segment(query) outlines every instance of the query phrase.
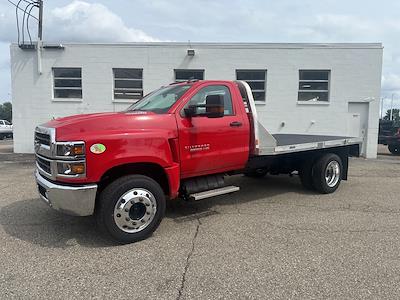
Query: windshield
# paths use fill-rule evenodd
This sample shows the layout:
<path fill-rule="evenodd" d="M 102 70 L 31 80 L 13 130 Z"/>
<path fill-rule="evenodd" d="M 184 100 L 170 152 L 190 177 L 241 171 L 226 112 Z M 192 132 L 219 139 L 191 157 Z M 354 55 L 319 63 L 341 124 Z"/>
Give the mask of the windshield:
<path fill-rule="evenodd" d="M 148 111 L 153 112 L 159 114 L 167 113 L 171 106 L 178 101 L 181 97 L 192 85 L 174 85 L 161 88 L 150 94 L 128 108 L 127 111 Z"/>

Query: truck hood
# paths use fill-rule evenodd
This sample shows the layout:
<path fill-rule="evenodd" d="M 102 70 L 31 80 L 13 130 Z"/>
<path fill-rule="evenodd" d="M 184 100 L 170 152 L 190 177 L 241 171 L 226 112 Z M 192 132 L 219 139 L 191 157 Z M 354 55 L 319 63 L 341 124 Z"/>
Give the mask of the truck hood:
<path fill-rule="evenodd" d="M 118 112 L 114 113 L 104 113 L 84 114 L 65 117 L 52 120 L 42 126 L 56 129 L 56 141 L 84 140 L 85 135 L 112 133 L 128 133 L 141 132 L 150 130 L 152 131 L 157 130 L 168 131 L 170 136 L 172 132 L 176 132 L 176 125 L 175 116 L 171 114 L 157 114 L 150 112 Z"/>

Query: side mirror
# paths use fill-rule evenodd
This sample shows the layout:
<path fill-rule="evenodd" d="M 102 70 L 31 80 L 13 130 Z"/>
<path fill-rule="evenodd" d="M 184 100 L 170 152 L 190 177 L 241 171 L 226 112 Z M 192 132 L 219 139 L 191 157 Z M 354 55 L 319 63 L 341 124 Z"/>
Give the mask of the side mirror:
<path fill-rule="evenodd" d="M 208 95 L 206 98 L 206 103 L 205 108 L 206 106 L 206 111 L 205 115 L 209 118 L 219 118 L 224 116 L 224 100 L 222 95 Z"/>
<path fill-rule="evenodd" d="M 184 107 L 184 111 L 185 117 L 190 118 L 195 116 L 196 115 L 197 107 L 193 105 L 191 105 L 189 106 L 185 108 Z"/>

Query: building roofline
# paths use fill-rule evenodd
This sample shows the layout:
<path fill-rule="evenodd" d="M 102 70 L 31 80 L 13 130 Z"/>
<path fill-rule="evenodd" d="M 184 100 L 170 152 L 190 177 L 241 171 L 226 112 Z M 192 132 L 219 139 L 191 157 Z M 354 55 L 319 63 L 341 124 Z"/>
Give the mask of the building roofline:
<path fill-rule="evenodd" d="M 354 49 L 365 48 L 382 49 L 383 47 L 382 43 L 248 43 L 234 42 L 230 43 L 208 42 L 134 42 L 104 43 L 89 43 L 67 42 L 65 43 L 59 43 L 65 46 L 84 46 L 129 47 L 136 47 L 140 48 L 145 47 L 174 47 L 181 48 L 179 47 L 194 48 L 219 48 L 242 49 L 250 48 L 255 49 L 315 49 L 313 48 L 319 49 L 323 48 L 328 49 Z M 19 46 L 15 43 L 12 43 L 12 46 Z M 44 45 L 49 44 L 45 42 Z"/>

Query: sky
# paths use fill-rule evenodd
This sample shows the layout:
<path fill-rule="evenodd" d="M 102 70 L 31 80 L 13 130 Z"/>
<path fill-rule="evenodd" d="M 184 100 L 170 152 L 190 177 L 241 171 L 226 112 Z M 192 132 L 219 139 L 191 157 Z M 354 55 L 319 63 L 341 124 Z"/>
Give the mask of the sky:
<path fill-rule="evenodd" d="M 69 1 L 63 0 L 44 0 L 44 42 L 149 42 L 153 41 L 208 42 L 310 42 L 318 43 L 337 42 L 382 42 L 384 47 L 384 60 L 382 82 L 382 97 L 387 98 L 384 102 L 384 108 L 390 108 L 390 98 L 394 95 L 396 108 L 400 106 L 400 0 L 394 0 L 280 0 L 157 0 Z M 9 44 L 17 40 L 15 9 L 7 0 L 0 0 L 0 102 L 11 101 Z M 37 23 L 32 18 L 30 25 L 32 36 L 36 36 Z M 32 9 L 32 14 L 37 15 L 37 11 Z"/>

